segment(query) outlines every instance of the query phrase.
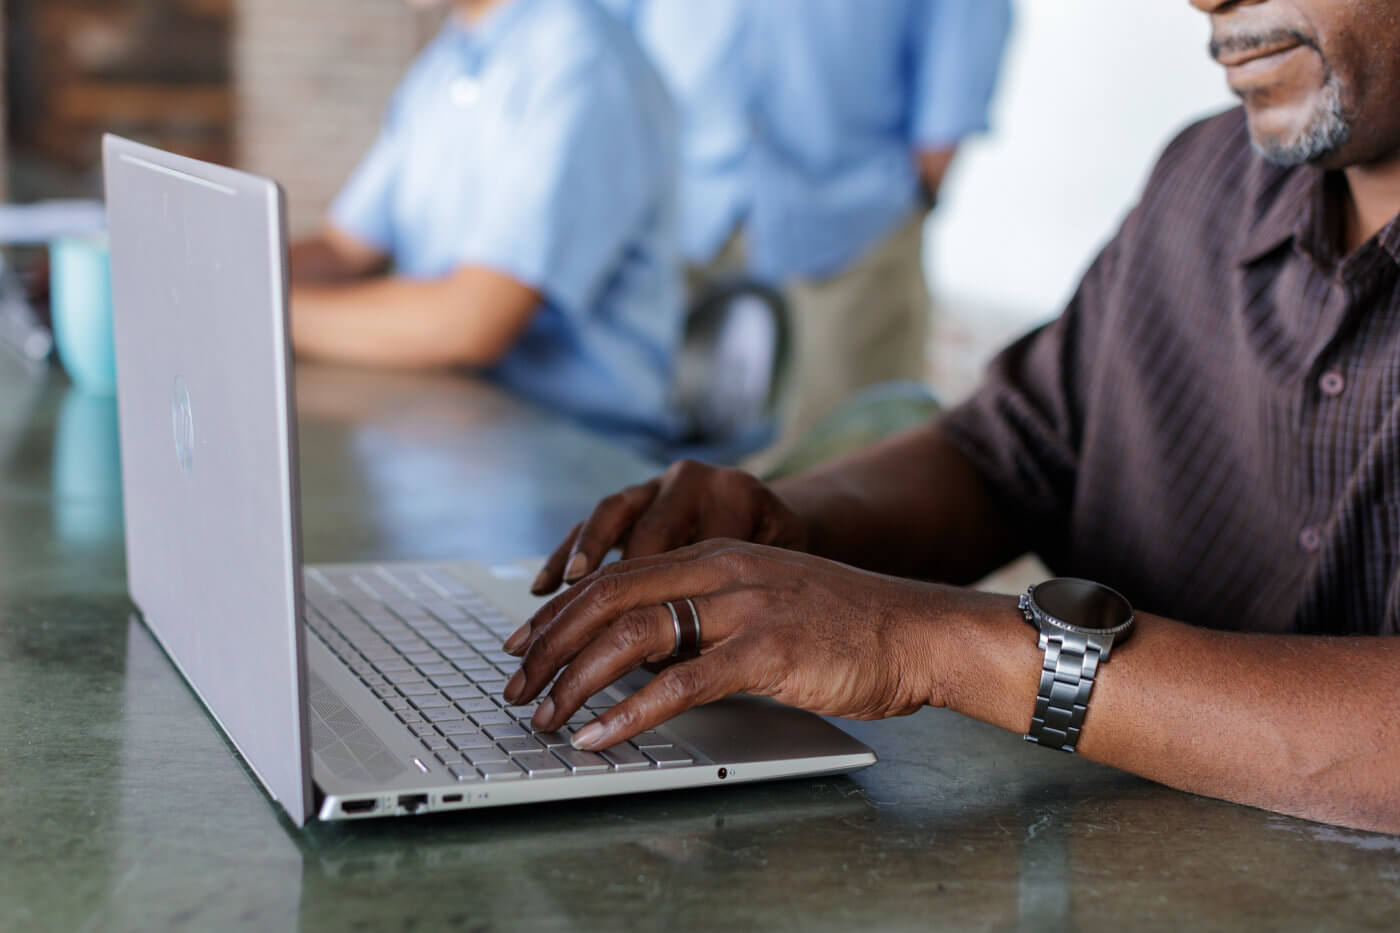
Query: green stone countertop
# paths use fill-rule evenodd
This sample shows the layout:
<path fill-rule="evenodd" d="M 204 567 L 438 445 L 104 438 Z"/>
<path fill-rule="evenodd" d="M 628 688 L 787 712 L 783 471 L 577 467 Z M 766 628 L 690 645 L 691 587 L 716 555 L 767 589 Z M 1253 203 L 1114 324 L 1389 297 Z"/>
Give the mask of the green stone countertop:
<path fill-rule="evenodd" d="M 28 377 L 0 358 L 0 930 L 651 930 L 1400 929 L 1400 838 L 1347 831 L 1183 794 L 1067 756 L 1048 753 L 1005 733 L 934 709 L 889 722 L 844 724 L 881 755 L 880 764 L 852 776 L 296 829 L 281 817 L 145 630 L 133 620 L 125 593 L 115 403 L 79 395 L 59 376 Z M 524 557 L 545 552 L 600 495 L 649 474 L 651 468 L 616 449 L 470 381 L 306 369 L 298 374 L 305 548 L 308 561 Z"/>

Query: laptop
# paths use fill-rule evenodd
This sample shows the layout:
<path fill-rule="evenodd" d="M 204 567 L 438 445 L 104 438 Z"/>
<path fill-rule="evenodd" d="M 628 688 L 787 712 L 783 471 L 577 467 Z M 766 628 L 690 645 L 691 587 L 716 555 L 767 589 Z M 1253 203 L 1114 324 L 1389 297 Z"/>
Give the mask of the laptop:
<path fill-rule="evenodd" d="M 295 822 L 363 819 L 847 772 L 875 763 L 871 750 L 821 718 L 759 698 L 735 697 L 691 711 L 632 741 L 596 755 L 571 748 L 570 732 L 646 683 L 637 673 L 600 693 L 559 733 L 540 733 L 529 725 L 533 707 L 509 707 L 499 695 L 518 661 L 501 651 L 501 642 L 543 602 L 527 593 L 532 567 L 451 562 L 303 567 L 300 545 L 296 427 L 287 318 L 287 240 L 283 192 L 275 182 L 109 136 L 104 139 L 129 592 L 143 620 L 266 790 Z"/>

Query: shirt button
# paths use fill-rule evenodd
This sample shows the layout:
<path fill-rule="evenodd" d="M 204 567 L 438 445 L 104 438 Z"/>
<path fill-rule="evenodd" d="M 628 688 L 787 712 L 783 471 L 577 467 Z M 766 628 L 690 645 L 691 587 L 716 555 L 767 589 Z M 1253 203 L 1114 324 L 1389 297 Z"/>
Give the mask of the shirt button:
<path fill-rule="evenodd" d="M 1319 531 L 1313 527 L 1304 528 L 1300 533 L 1299 538 L 1299 546 L 1306 552 L 1315 552 L 1320 548 L 1322 541 Z"/>
<path fill-rule="evenodd" d="M 461 109 L 472 108 L 481 98 L 481 86 L 478 80 L 469 76 L 462 76 L 453 81 L 450 87 L 450 96 L 454 104 Z"/>
<path fill-rule="evenodd" d="M 1342 374 L 1336 371 L 1329 371 L 1322 374 L 1319 380 L 1319 387 L 1322 393 L 1328 396 L 1338 396 L 1345 390 L 1345 380 Z"/>

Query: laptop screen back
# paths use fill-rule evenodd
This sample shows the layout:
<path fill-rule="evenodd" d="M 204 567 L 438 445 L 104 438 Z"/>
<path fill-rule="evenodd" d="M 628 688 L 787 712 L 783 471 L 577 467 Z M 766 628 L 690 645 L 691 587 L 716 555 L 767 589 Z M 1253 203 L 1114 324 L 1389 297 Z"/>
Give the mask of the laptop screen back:
<path fill-rule="evenodd" d="M 296 509 L 295 432 L 290 399 L 283 197 L 273 182 L 182 158 L 110 136 L 103 143 L 110 237 L 129 592 L 157 638 L 273 797 L 299 825 L 306 821 L 311 799 L 304 705 L 305 663 L 298 615 L 301 559 Z"/>

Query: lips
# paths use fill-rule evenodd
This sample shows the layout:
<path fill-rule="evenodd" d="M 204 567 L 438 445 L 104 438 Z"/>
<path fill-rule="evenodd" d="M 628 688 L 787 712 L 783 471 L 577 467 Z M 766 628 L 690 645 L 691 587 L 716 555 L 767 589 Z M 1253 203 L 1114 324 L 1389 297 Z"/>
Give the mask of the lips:
<path fill-rule="evenodd" d="M 1241 66 L 1255 61 L 1295 50 L 1301 47 L 1302 43 L 1295 41 L 1282 43 L 1245 50 L 1231 51 L 1222 51 L 1217 56 L 1217 60 L 1221 65 L 1232 68 Z"/>

